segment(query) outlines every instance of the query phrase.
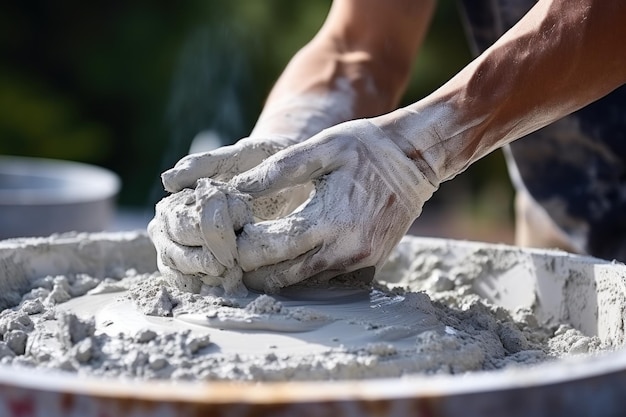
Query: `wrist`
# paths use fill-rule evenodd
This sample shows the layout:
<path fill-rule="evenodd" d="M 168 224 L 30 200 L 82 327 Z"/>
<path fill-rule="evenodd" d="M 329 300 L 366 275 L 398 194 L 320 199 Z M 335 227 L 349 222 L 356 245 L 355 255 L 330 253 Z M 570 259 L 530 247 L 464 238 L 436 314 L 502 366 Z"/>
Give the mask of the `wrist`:
<path fill-rule="evenodd" d="M 304 141 L 325 129 L 353 118 L 352 105 L 352 94 L 348 91 L 337 90 L 322 92 L 297 92 L 274 99 L 265 106 L 249 138 L 282 138 L 281 141 L 286 141 L 291 145 Z"/>
<path fill-rule="evenodd" d="M 451 151 L 449 141 L 454 139 L 446 132 L 447 127 L 444 123 L 449 121 L 453 113 L 447 106 L 435 106 L 431 108 L 418 109 L 414 108 L 402 108 L 376 118 L 372 120 L 397 147 L 421 170 L 431 183 L 438 184 L 453 177 L 457 172 L 455 158 Z"/>
<path fill-rule="evenodd" d="M 464 171 L 469 165 L 493 150 L 498 144 L 490 138 L 497 136 L 492 124 L 498 113 L 497 106 L 490 107 L 483 102 L 481 106 L 469 99 L 463 90 L 447 85 L 430 96 L 412 105 L 379 117 L 376 121 L 392 140 L 431 178 L 439 182 L 447 181 Z"/>
<path fill-rule="evenodd" d="M 421 204 L 415 205 L 415 202 L 423 202 L 429 199 L 433 192 L 438 188 L 440 181 L 429 175 L 431 171 L 422 169 L 422 167 L 409 157 L 377 122 L 375 119 L 360 119 L 350 121 L 328 130 L 326 134 L 339 140 L 346 136 L 367 149 L 367 162 L 374 165 L 381 176 L 386 179 L 386 185 L 392 189 L 397 196 L 402 197 L 398 200 L 405 205 L 408 211 L 412 211 L 416 208 L 421 209 Z M 354 156 L 350 161 L 358 159 Z"/>

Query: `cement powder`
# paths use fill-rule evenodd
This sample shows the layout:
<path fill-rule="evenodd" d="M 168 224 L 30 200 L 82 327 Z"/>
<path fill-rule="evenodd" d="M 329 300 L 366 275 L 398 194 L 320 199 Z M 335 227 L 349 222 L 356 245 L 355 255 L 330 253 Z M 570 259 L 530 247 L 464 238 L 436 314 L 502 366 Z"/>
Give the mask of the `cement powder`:
<path fill-rule="evenodd" d="M 489 260 L 476 253 L 472 254 L 473 262 L 464 262 L 454 267 L 442 267 L 441 254 L 424 252 L 411 257 L 412 263 L 407 266 L 393 256 L 372 286 L 325 288 L 294 288 L 278 295 L 251 294 L 245 298 L 226 298 L 213 288 L 204 287 L 201 294 L 186 293 L 168 285 L 158 273 L 141 274 L 132 269 L 101 280 L 84 274 L 44 277 L 34 283 L 18 305 L 0 312 L 0 364 L 53 369 L 105 377 L 188 380 L 327 380 L 393 377 L 415 374 L 457 374 L 539 364 L 572 355 L 593 353 L 608 349 L 597 337 L 588 337 L 566 324 L 541 325 L 529 309 L 508 310 L 491 304 L 474 291 L 471 283 L 488 269 Z"/>

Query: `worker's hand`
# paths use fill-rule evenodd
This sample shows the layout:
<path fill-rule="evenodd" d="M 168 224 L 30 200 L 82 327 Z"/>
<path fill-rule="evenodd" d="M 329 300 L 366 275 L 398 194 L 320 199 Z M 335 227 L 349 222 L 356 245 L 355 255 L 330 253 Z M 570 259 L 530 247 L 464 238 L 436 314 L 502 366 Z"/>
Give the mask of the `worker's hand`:
<path fill-rule="evenodd" d="M 157 263 L 162 274 L 178 287 L 193 292 L 198 293 L 202 284 L 222 287 L 228 295 L 245 295 L 246 289 L 242 283 L 242 272 L 237 260 L 236 234 L 245 224 L 253 221 L 250 204 L 250 198 L 237 192 L 225 184 L 208 179 L 199 179 L 195 189 L 186 188 L 161 200 L 156 206 L 156 215 L 148 226 L 148 232 L 157 250 Z"/>
<path fill-rule="evenodd" d="M 228 219 L 228 213 L 232 210 L 231 203 L 242 199 L 213 181 L 225 181 L 256 166 L 269 156 L 292 145 L 302 142 L 325 128 L 340 122 L 351 116 L 351 107 L 344 98 L 351 96 L 351 91 L 339 91 L 315 92 L 284 89 L 287 93 L 279 94 L 266 105 L 250 137 L 241 140 L 234 145 L 226 146 L 210 152 L 189 155 L 180 160 L 175 167 L 162 174 L 162 180 L 166 190 L 175 194 L 166 198 L 157 205 L 157 214 L 148 229 L 157 249 L 160 271 L 180 286 L 195 292 L 199 291 L 201 283 L 223 287 L 230 294 L 241 292 L 241 270 L 236 260 L 235 231 L 244 226 L 241 217 Z M 247 202 L 247 221 L 271 219 L 287 215 L 309 198 L 313 183 L 302 182 L 298 185 Z M 207 235 L 206 230 L 213 230 L 219 227 L 224 234 L 225 241 Z M 221 208 L 223 212 L 209 213 L 217 208 Z M 342 104 L 339 109 L 335 108 L 336 103 Z"/>
<path fill-rule="evenodd" d="M 315 193 L 305 206 L 291 214 L 275 220 L 246 224 L 238 239 L 239 263 L 244 272 L 243 282 L 252 289 L 271 291 L 311 278 L 327 280 L 341 274 L 369 267 L 379 268 L 419 214 L 423 204 L 437 188 L 418 168 L 420 164 L 410 158 L 379 128 L 366 119 L 341 124 L 326 130 L 307 141 L 275 154 L 253 169 L 235 177 L 231 182 L 238 190 L 255 198 L 269 195 L 313 180 Z"/>

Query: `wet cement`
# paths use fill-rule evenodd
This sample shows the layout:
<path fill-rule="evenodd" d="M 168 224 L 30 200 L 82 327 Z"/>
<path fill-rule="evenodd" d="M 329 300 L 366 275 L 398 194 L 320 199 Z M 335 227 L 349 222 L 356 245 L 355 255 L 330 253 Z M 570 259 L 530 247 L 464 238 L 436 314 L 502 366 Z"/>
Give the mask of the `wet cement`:
<path fill-rule="evenodd" d="M 204 286 L 201 294 L 187 293 L 169 285 L 158 273 L 142 273 L 129 269 L 101 278 L 84 274 L 49 275 L 32 282 L 17 305 L 0 312 L 0 364 L 66 371 L 86 375 L 148 379 L 220 380 L 327 380 L 399 377 L 416 374 L 458 374 L 540 364 L 570 355 L 591 354 L 613 348 L 619 341 L 612 344 L 604 343 L 596 336 L 588 336 L 566 323 L 541 323 L 529 307 L 506 309 L 487 300 L 488 286 L 475 285 L 480 277 L 502 274 L 515 275 L 513 282 L 530 278 L 523 269 L 515 268 L 515 258 L 508 269 L 494 270 L 494 253 L 475 252 L 461 262 L 446 262 L 447 253 L 422 249 L 409 257 L 393 256 L 374 283 L 351 286 L 338 282 L 331 288 L 292 287 L 276 295 L 250 294 L 246 297 L 226 297 L 217 289 Z"/>

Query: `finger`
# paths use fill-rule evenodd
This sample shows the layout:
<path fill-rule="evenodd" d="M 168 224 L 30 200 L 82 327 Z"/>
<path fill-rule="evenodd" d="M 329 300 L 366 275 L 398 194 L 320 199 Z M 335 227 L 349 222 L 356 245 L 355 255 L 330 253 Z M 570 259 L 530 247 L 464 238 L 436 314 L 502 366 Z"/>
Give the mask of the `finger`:
<path fill-rule="evenodd" d="M 202 283 L 197 277 L 190 275 L 185 275 L 178 271 L 163 264 L 159 258 L 157 258 L 157 263 L 158 269 L 166 280 L 171 283 L 178 288 L 182 290 L 194 293 L 199 293 L 202 287 Z"/>
<path fill-rule="evenodd" d="M 276 293 L 279 289 L 299 282 L 305 280 L 308 276 L 300 274 L 302 264 L 309 253 L 305 253 L 295 258 L 283 261 L 276 264 L 266 265 L 250 271 L 244 272 L 243 277 L 244 284 L 250 289 L 263 292 L 272 293 Z M 310 254 L 319 251 L 319 247 L 311 250 Z"/>
<path fill-rule="evenodd" d="M 338 195 L 336 185 L 345 182 L 344 172 L 336 171 L 331 174 L 314 182 L 315 191 L 312 197 L 299 209 L 291 214 L 281 218 L 245 225 L 237 241 L 239 256 L 239 263 L 244 271 L 251 271 L 262 266 L 274 264 L 295 258 L 319 246 L 328 241 L 334 241 L 338 238 L 337 217 L 345 214 L 346 209 L 349 205 L 346 193 L 341 191 Z"/>
<path fill-rule="evenodd" d="M 280 219 L 245 225 L 237 241 L 240 265 L 244 271 L 251 271 L 263 266 L 274 264 L 296 258 L 321 245 L 323 238 L 323 232 L 318 228 L 312 227 L 310 217 L 299 212 Z"/>
<path fill-rule="evenodd" d="M 317 140 L 310 140 L 283 150 L 270 157 L 256 167 L 234 177 L 231 183 L 240 191 L 256 197 L 276 192 L 282 189 L 299 185 L 330 172 L 340 166 L 356 160 L 354 153 L 355 149 L 351 142 L 340 137 L 327 136 Z"/>
<path fill-rule="evenodd" d="M 339 285 L 347 285 L 356 286 L 369 285 L 375 276 L 376 267 L 363 262 L 339 261 L 334 255 L 338 249 L 333 245 L 325 247 L 318 247 L 297 258 L 272 265 L 265 266 L 253 271 L 244 273 L 243 280 L 248 288 L 259 291 L 274 293 L 283 288 L 306 281 L 308 285 L 326 287 L 333 284 L 331 280 L 337 280 Z"/>
<path fill-rule="evenodd" d="M 245 224 L 252 223 L 254 220 L 253 210 L 254 205 L 250 196 L 234 192 L 231 186 L 230 188 L 230 192 L 226 193 L 228 204 L 228 210 L 232 221 L 233 229 L 236 232 L 241 230 Z"/>
<path fill-rule="evenodd" d="M 235 174 L 234 169 L 237 164 L 237 159 L 239 148 L 236 144 L 229 146 L 225 146 L 210 152 L 197 153 L 188 155 L 179 160 L 174 167 L 166 171 L 161 174 L 162 183 L 167 191 L 174 193 L 186 188 L 193 188 L 197 180 L 201 178 L 213 177 L 220 173 L 226 175 L 229 173 Z"/>
<path fill-rule="evenodd" d="M 201 178 L 218 178 L 228 180 L 237 174 L 252 168 L 269 155 L 270 150 L 259 146 L 246 146 L 244 141 L 233 145 L 225 146 L 210 152 L 193 154 L 185 156 L 172 168 L 162 173 L 161 178 L 166 191 L 174 193 L 186 188 L 193 188 L 197 180 Z"/>
<path fill-rule="evenodd" d="M 222 279 L 220 283 L 224 290 L 225 295 L 233 297 L 244 297 L 248 295 L 248 291 L 244 284 L 242 280 L 242 271 L 240 267 L 236 266 L 236 267 L 226 270 Z"/>
<path fill-rule="evenodd" d="M 194 154 L 188 155 L 179 160 L 174 167 L 165 171 L 161 175 L 162 184 L 167 192 L 175 193 L 185 188 L 192 188 L 198 178 L 211 176 L 212 166 L 210 162 L 212 157 L 212 153 L 205 153 L 201 154 Z"/>
<path fill-rule="evenodd" d="M 233 268 L 237 254 L 236 238 L 233 223 L 229 211 L 228 201 L 226 195 L 211 183 L 210 180 L 203 180 L 198 182 L 198 185 L 195 191 L 196 199 L 196 205 L 199 212 L 199 222 L 200 230 L 207 248 L 221 264 L 227 267 L 228 269 Z"/>
<path fill-rule="evenodd" d="M 156 206 L 155 226 L 159 224 L 166 232 L 170 239 L 184 246 L 202 246 L 204 243 L 200 230 L 198 214 L 195 205 L 196 199 L 194 190 L 186 189 L 171 195 L 158 202 Z"/>
<path fill-rule="evenodd" d="M 158 221 L 155 217 L 148 225 L 148 233 L 157 251 L 157 259 L 164 265 L 179 271 L 184 274 L 206 274 L 218 276 L 225 270 L 224 266 L 219 263 L 211 253 L 199 246 L 184 246 L 172 240 L 168 234 L 167 229 L 163 227 L 163 223 Z"/>
<path fill-rule="evenodd" d="M 162 239 L 159 244 L 158 249 L 160 259 L 164 265 L 175 269 L 184 274 L 191 275 L 205 274 L 215 276 L 219 276 L 225 271 L 225 267 L 215 259 L 213 255 L 205 249 L 201 247 L 190 247 L 180 245 L 175 242 L 166 239 Z"/>

